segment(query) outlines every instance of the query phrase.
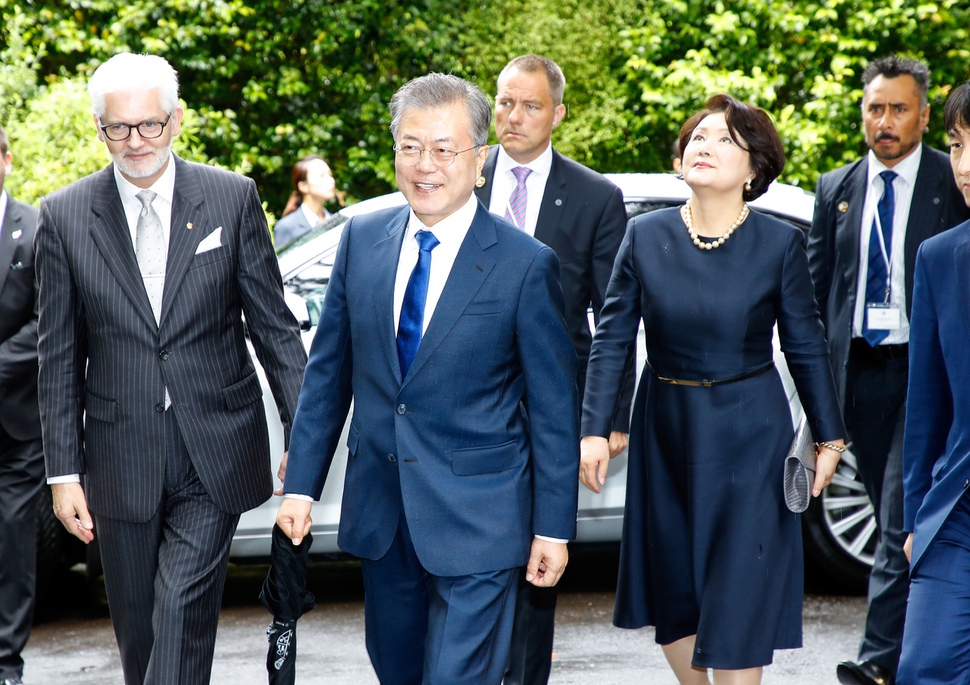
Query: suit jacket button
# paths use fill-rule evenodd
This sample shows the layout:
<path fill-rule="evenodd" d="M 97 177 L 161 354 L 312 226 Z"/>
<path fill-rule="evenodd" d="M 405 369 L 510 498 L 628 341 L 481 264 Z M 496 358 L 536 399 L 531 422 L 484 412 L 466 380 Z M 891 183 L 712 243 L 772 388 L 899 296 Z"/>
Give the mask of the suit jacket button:
<path fill-rule="evenodd" d="M 162 361 L 166 361 L 169 358 L 170 354 L 168 351 L 164 350 L 159 353 L 159 357 Z"/>
<path fill-rule="evenodd" d="M 399 415 L 403 415 L 407 412 L 407 408 L 405 404 L 399 404 L 396 409 L 396 410 Z"/>
<path fill-rule="evenodd" d="M 392 463 L 396 463 L 397 459 L 395 455 L 393 454 L 388 454 L 387 457 L 388 461 Z"/>
<path fill-rule="evenodd" d="M 155 410 L 160 413 L 165 411 L 165 408 L 164 403 L 157 403 L 155 406 Z"/>

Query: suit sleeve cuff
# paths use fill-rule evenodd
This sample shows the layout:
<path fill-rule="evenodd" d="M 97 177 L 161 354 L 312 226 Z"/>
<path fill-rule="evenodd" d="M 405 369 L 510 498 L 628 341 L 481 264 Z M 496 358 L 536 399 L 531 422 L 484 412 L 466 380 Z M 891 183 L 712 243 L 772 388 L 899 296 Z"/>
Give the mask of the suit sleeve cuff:
<path fill-rule="evenodd" d="M 567 539 L 563 539 L 555 538 L 547 536 L 539 535 L 534 535 L 535 539 L 553 543 L 564 544 L 568 543 L 570 541 Z"/>
<path fill-rule="evenodd" d="M 48 485 L 75 483 L 80 483 L 80 474 L 69 474 L 60 476 L 50 477 L 46 480 Z"/>

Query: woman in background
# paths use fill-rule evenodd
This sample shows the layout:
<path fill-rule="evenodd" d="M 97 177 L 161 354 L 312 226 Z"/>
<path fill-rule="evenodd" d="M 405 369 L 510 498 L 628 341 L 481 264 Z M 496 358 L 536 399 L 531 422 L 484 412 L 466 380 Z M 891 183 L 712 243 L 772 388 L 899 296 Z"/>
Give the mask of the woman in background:
<path fill-rule="evenodd" d="M 629 345 L 634 344 L 642 317 L 649 360 L 642 375 L 631 424 L 628 481 L 614 624 L 624 628 L 656 625 L 656 637 L 680 684 L 709 684 L 708 669 L 713 669 L 714 683 L 760 684 L 763 666 L 772 663 L 774 649 L 801 647 L 803 568 L 800 518 L 786 508 L 783 490 L 784 461 L 794 433 L 788 399 L 773 360 L 773 333 L 776 323 L 787 362 L 818 446 L 818 469 L 812 492 L 816 497 L 830 481 L 843 448 L 844 428 L 800 228 L 750 210 L 747 203 L 763 194 L 785 165 L 784 147 L 767 113 L 728 96 L 716 95 L 681 128 L 682 173 L 692 192 L 685 206 L 652 212 L 631 219 L 617 258 L 591 352 L 583 411 L 581 481 L 596 493 L 605 482 L 611 416 Z"/>
<path fill-rule="evenodd" d="M 335 181 L 329 166 L 321 156 L 314 154 L 303 156 L 294 166 L 292 172 L 293 191 L 280 219 L 276 224 L 274 230 L 274 243 L 277 249 L 308 232 L 330 217 L 330 213 L 324 208 L 324 204 L 337 196 Z"/>

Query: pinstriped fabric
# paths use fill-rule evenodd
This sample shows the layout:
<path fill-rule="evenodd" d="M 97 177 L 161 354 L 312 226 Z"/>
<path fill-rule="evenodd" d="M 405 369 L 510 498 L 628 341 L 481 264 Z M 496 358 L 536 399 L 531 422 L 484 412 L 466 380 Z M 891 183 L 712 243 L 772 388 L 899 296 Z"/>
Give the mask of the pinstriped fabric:
<path fill-rule="evenodd" d="M 40 294 L 40 375 L 41 414 L 50 476 L 83 472 L 89 506 L 102 515 L 129 521 L 148 521 L 161 499 L 164 464 L 164 389 L 167 385 L 190 456 L 208 493 L 222 510 L 238 514 L 266 500 L 272 489 L 265 418 L 257 376 L 246 347 L 241 316 L 244 312 L 257 354 L 266 371 L 285 426 L 290 427 L 306 358 L 296 322 L 283 302 L 280 275 L 254 183 L 241 176 L 176 159 L 176 179 L 167 269 L 160 323 L 156 325 L 138 267 L 111 166 L 43 199 L 38 229 L 37 266 Z M 205 236 L 221 226 L 221 247 L 196 255 L 196 248 Z"/>

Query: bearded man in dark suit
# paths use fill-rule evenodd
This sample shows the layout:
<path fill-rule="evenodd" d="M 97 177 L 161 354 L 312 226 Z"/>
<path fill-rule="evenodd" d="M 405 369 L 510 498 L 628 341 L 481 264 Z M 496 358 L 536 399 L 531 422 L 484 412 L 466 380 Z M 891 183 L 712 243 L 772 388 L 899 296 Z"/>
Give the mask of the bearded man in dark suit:
<path fill-rule="evenodd" d="M 39 392 L 47 468 L 58 519 L 85 543 L 99 536 L 108 599 L 127 685 L 208 684 L 230 544 L 240 513 L 264 502 L 273 493 L 268 437 L 261 387 L 246 344 L 242 317 L 275 396 L 286 435 L 294 412 L 306 358 L 297 322 L 285 305 L 279 269 L 254 182 L 235 174 L 182 160 L 170 152 L 182 120 L 176 71 L 161 57 L 121 53 L 100 66 L 89 83 L 97 134 L 113 158 L 111 165 L 43 199 L 37 233 L 37 268 L 39 283 Z"/>

